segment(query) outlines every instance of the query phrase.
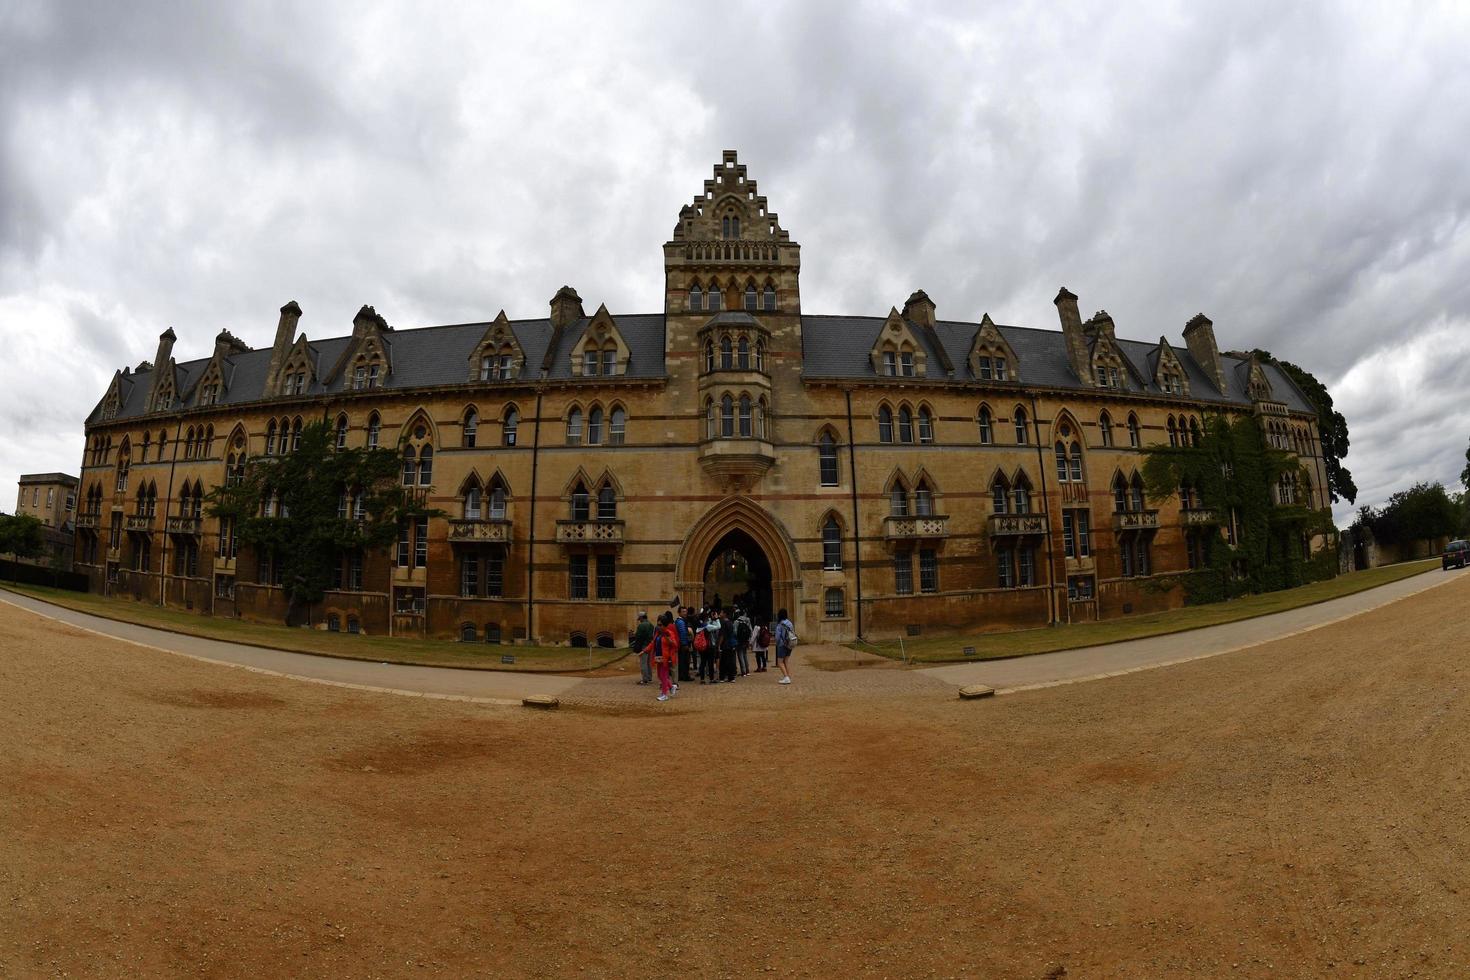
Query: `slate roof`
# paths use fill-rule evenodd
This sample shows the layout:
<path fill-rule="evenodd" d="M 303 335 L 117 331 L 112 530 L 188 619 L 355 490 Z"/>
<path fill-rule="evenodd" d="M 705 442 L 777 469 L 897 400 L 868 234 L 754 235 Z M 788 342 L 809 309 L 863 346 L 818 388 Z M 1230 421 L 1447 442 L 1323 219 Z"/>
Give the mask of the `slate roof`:
<path fill-rule="evenodd" d="M 387 331 L 380 335 L 388 348 L 392 370 L 381 386 L 388 390 L 462 384 L 469 378 L 469 357 L 492 323 L 481 322 Z M 803 376 L 812 380 L 875 378 L 869 354 L 887 318 L 873 316 L 802 315 Z M 1044 388 L 1090 390 L 1071 373 L 1061 331 L 997 324 L 997 328 L 1015 352 L 1020 384 Z M 613 317 L 632 354 L 625 377 L 655 379 L 665 377 L 665 318 L 662 313 Z M 941 349 L 955 366 L 953 381 L 971 380 L 967 360 L 979 323 L 940 320 L 932 333 L 918 328 L 912 331 L 927 353 L 931 378 L 943 377 Z M 1184 345 L 1174 350 L 1188 376 L 1192 401 L 1248 406 L 1246 361 L 1221 355 L 1228 391 L 1221 394 Z M 226 387 L 218 404 L 230 406 L 262 399 L 272 350 L 264 348 L 227 355 L 223 360 Z M 306 395 L 345 391 L 352 383 L 347 371 L 324 387 L 319 379 L 336 365 L 353 341 L 349 336 L 310 341 L 316 376 Z M 536 379 L 553 334 L 549 319 L 510 320 L 510 327 L 525 354 L 525 378 Z M 1142 378 L 1146 394 L 1164 394 L 1153 380 L 1157 344 L 1119 339 L 1118 346 L 1133 368 L 1132 390 Z M 144 417 L 154 368 L 122 377 L 122 402 L 116 419 Z M 585 315 L 563 331 L 547 377 L 552 380 L 571 379 L 571 353 L 593 319 Z M 1276 399 L 1295 411 L 1314 411 L 1303 395 L 1275 364 L 1263 365 Z M 193 390 L 211 358 L 176 363 L 177 391 L 188 396 L 187 408 L 197 404 L 198 393 Z M 750 320 L 744 311 L 723 311 L 714 319 L 734 325 Z M 88 420 L 98 419 L 100 403 Z"/>

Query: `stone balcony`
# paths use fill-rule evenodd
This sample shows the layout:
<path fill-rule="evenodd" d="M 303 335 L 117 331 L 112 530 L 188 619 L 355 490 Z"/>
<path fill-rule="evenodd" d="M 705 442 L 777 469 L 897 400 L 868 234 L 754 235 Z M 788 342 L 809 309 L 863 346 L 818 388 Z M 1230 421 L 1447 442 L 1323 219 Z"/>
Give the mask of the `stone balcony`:
<path fill-rule="evenodd" d="M 1220 523 L 1215 510 L 1200 508 L 1190 508 L 1181 511 L 1181 523 L 1187 526 L 1213 525 Z"/>
<path fill-rule="evenodd" d="M 75 524 L 78 529 L 96 529 L 100 527 L 101 523 L 99 514 L 85 513 L 78 513 Z"/>
<path fill-rule="evenodd" d="M 579 521 L 575 520 L 562 520 L 557 522 L 556 541 L 564 546 L 610 544 L 621 548 L 624 542 L 624 521 L 620 520 L 600 521 L 596 520 Z"/>
<path fill-rule="evenodd" d="M 195 516 L 168 516 L 165 522 L 165 529 L 169 534 L 192 535 L 200 535 L 202 528 L 202 518 Z"/>
<path fill-rule="evenodd" d="M 511 538 L 511 522 L 505 519 L 450 519 L 448 539 L 452 542 L 463 542 L 509 544 Z"/>
<path fill-rule="evenodd" d="M 1045 514 L 993 514 L 989 519 L 989 532 L 992 537 L 1014 537 L 1032 535 L 1044 535 L 1048 533 L 1048 522 Z"/>
<path fill-rule="evenodd" d="M 150 515 L 127 515 L 124 519 L 124 529 L 131 532 L 151 532 L 153 528 L 154 517 Z"/>
<path fill-rule="evenodd" d="M 774 445 L 763 439 L 735 437 L 711 439 L 700 443 L 700 462 L 704 469 L 713 476 L 751 481 L 765 474 L 775 463 Z"/>
<path fill-rule="evenodd" d="M 884 518 L 884 538 L 890 542 L 930 539 L 944 539 L 947 535 L 948 516 L 930 515 L 928 516 L 889 516 Z"/>
<path fill-rule="evenodd" d="M 1153 530 L 1159 528 L 1159 512 L 1155 510 L 1142 510 L 1138 511 L 1114 512 L 1114 529 L 1119 532 L 1126 531 Z"/>

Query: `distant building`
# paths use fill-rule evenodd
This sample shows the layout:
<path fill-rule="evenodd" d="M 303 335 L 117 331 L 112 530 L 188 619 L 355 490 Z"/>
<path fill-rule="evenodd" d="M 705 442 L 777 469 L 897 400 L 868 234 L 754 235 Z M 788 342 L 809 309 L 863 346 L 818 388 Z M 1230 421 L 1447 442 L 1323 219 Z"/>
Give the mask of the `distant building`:
<path fill-rule="evenodd" d="M 66 474 L 53 472 L 22 475 L 18 482 L 18 494 L 15 514 L 32 516 L 40 520 L 44 526 L 43 534 L 46 544 L 46 555 L 33 563 L 71 570 L 72 564 L 78 478 Z"/>
<path fill-rule="evenodd" d="M 335 583 L 314 617 L 332 629 L 478 640 L 616 643 L 641 609 L 712 599 L 710 572 L 717 564 L 744 569 L 745 602 L 762 614 L 785 606 L 807 642 L 950 628 L 1008 629 L 1113 617 L 1179 605 L 1183 590 L 1157 587 L 1238 542 L 1237 514 L 1212 510 L 1190 486 L 1168 500 L 1147 500 L 1140 473 L 1148 446 L 1192 443 L 1212 416 L 1255 419 L 1271 447 L 1296 455 L 1310 475 L 1304 486 L 1284 477 L 1273 504 L 1326 506 L 1328 487 L 1313 407 L 1277 364 L 1220 352 L 1210 318 L 1178 316 L 1175 342 L 1161 336 L 1165 312 L 1133 326 L 1158 340 L 1127 340 L 1105 311 L 1083 318 L 1077 296 L 1062 288 L 1054 299 L 1060 330 L 998 323 L 974 309 L 946 319 L 924 291 L 869 315 L 812 315 L 800 304 L 801 251 L 733 152 L 726 151 L 661 245 L 666 284 L 654 310 L 638 314 L 586 309 L 574 288 L 559 288 L 542 316 L 398 330 L 365 305 L 344 334 L 308 338 L 295 301 L 282 306 L 272 347 L 253 350 L 226 330 L 203 355 L 174 359 L 175 332 L 162 333 L 154 361 L 118 371 L 87 420 L 77 561 L 95 588 L 221 615 L 279 621 L 287 608 L 279 556 L 238 544 L 230 522 L 209 516 L 202 498 L 255 457 L 291 453 L 305 423 L 327 420 L 340 446 L 389 446 L 402 456 L 402 481 L 444 514 L 403 525 L 393 548 L 340 555 Z M 359 499 L 344 486 L 336 504 L 349 521 Z"/>

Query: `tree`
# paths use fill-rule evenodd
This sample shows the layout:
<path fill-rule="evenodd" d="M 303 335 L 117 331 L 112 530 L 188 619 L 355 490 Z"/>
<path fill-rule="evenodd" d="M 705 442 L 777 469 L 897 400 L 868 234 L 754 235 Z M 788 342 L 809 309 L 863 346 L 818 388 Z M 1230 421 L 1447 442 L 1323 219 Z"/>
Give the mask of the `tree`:
<path fill-rule="evenodd" d="M 10 554 L 20 559 L 34 559 L 41 556 L 45 547 L 41 521 L 30 515 L 8 515 L 0 514 L 0 554 Z"/>
<path fill-rule="evenodd" d="M 401 521 L 437 514 L 398 482 L 399 458 L 392 449 L 335 449 L 335 434 L 324 421 L 305 426 L 298 447 L 285 455 L 247 458 L 242 473 L 210 491 L 206 498 L 210 516 L 232 519 L 238 541 L 271 555 L 280 563 L 282 584 L 289 599 L 286 623 L 299 621 L 302 607 L 321 600 L 345 552 L 385 548 L 396 539 Z M 345 517 L 340 513 L 344 494 L 350 502 Z"/>
<path fill-rule="evenodd" d="M 1466 465 L 1460 475 L 1460 479 L 1463 486 L 1470 491 L 1470 447 L 1467 447 L 1466 454 Z"/>
<path fill-rule="evenodd" d="M 1409 489 L 1393 494 L 1382 508 L 1375 509 L 1366 506 L 1360 509 L 1356 524 L 1367 525 L 1377 543 L 1393 545 L 1456 535 L 1464 525 L 1461 505 L 1452 499 L 1440 483 L 1419 483 Z"/>
<path fill-rule="evenodd" d="M 1350 504 L 1355 503 L 1357 488 L 1350 472 L 1342 463 L 1349 450 L 1350 440 L 1345 418 L 1334 409 L 1333 399 L 1324 385 L 1309 372 L 1290 362 L 1278 361 L 1265 350 L 1257 349 L 1253 351 L 1258 359 L 1275 362 L 1294 382 L 1317 412 L 1320 442 L 1328 483 L 1328 488 L 1332 501 L 1345 500 Z"/>

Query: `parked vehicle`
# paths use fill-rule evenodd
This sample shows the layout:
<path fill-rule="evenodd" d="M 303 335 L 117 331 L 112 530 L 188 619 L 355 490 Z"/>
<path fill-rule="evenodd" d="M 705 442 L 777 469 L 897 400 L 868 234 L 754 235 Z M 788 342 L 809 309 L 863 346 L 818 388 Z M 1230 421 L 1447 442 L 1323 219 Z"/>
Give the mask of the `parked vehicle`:
<path fill-rule="evenodd" d="M 1442 555 L 1442 570 L 1448 570 L 1452 568 L 1463 568 L 1470 564 L 1470 541 L 1462 540 L 1450 541 Z"/>

